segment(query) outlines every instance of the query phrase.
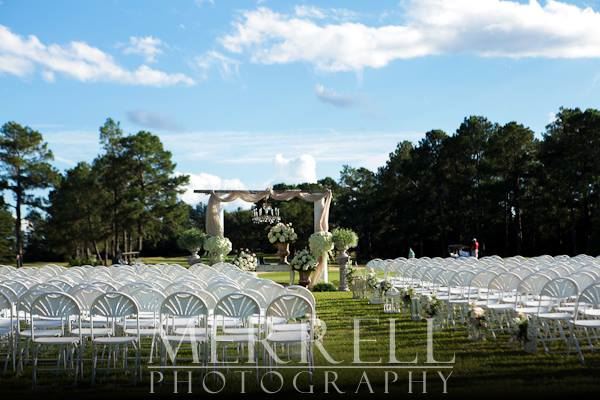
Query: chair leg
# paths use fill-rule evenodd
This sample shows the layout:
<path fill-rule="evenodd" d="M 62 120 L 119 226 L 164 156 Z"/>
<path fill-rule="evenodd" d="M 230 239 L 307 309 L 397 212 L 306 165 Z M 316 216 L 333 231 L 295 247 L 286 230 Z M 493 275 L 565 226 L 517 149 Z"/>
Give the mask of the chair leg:
<path fill-rule="evenodd" d="M 98 359 L 97 349 L 96 345 L 92 344 L 93 349 L 92 371 L 91 384 L 94 385 L 95 383 L 96 374 L 97 364 L 97 357 Z"/>
<path fill-rule="evenodd" d="M 38 346 L 34 346 L 33 355 L 33 359 L 32 380 L 33 386 L 37 386 L 37 372 L 38 362 L 38 358 L 39 344 Z"/>

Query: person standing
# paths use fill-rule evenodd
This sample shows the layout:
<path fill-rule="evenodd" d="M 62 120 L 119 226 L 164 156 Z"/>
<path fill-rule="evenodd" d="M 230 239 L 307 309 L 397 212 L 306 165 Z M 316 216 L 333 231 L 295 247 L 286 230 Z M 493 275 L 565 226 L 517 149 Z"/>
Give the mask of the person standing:
<path fill-rule="evenodd" d="M 478 258 L 479 254 L 479 244 L 476 238 L 473 238 L 471 246 L 471 256 Z"/>

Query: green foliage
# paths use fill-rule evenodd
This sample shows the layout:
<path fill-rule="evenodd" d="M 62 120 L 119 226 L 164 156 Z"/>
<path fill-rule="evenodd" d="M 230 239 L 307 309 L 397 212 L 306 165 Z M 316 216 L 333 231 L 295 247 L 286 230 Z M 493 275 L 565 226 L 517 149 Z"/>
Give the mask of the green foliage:
<path fill-rule="evenodd" d="M 357 246 L 358 242 L 358 236 L 353 230 L 346 228 L 337 228 L 332 231 L 332 237 L 336 250 L 343 251 Z"/>
<path fill-rule="evenodd" d="M 38 208 L 43 206 L 42 199 L 33 195 L 31 192 L 37 189 L 44 189 L 50 187 L 57 181 L 58 173 L 50 164 L 53 155 L 44 141 L 41 133 L 30 128 L 21 125 L 15 122 L 7 122 L 0 129 L 0 188 L 7 190 L 12 193 L 15 202 L 14 207 L 16 215 L 14 227 L 15 231 L 15 249 L 18 254 L 23 255 L 23 233 L 21 228 L 22 218 L 22 207 Z"/>
<path fill-rule="evenodd" d="M 190 229 L 183 231 L 178 238 L 177 243 L 179 247 L 188 251 L 193 255 L 197 255 L 197 252 L 201 250 L 207 234 L 196 228 L 190 228 Z"/>
<path fill-rule="evenodd" d="M 329 282 L 320 282 L 316 284 L 315 284 L 312 289 L 313 292 L 336 292 L 337 290 L 336 286 Z"/>
<path fill-rule="evenodd" d="M 10 261 L 14 261 L 15 254 L 14 249 L 14 232 L 13 228 L 14 224 L 14 219 L 11 214 L 0 199 L 0 260 L 7 262 Z"/>

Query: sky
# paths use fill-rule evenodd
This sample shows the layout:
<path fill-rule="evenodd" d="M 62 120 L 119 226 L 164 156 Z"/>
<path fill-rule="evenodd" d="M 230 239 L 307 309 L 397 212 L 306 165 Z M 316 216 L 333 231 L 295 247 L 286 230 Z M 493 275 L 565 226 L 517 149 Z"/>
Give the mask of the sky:
<path fill-rule="evenodd" d="M 467 115 L 482 115 L 499 124 L 517 120 L 541 134 L 559 107 L 600 108 L 600 0 L 522 1 L 480 0 L 342 0 L 337 1 L 211 0 L 110 0 L 62 1 L 0 0 L 0 123 L 13 120 L 41 131 L 55 155 L 54 165 L 62 171 L 81 161 L 90 161 L 99 153 L 98 128 L 108 116 L 120 121 L 126 133 L 148 130 L 159 135 L 177 163 L 177 172 L 191 175 L 191 182 L 182 199 L 193 204 L 202 199 L 192 189 L 262 189 L 276 182 L 297 183 L 331 176 L 336 180 L 343 165 L 373 169 L 383 165 L 400 140 L 418 141 L 428 129 L 443 129 L 452 134 Z"/>

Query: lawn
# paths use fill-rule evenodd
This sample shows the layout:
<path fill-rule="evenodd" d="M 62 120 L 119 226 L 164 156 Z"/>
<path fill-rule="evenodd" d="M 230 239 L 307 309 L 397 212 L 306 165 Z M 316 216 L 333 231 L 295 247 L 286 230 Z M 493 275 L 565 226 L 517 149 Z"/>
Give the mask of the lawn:
<path fill-rule="evenodd" d="M 364 381 L 363 371 L 367 374 L 371 387 L 375 393 L 384 394 L 386 377 L 391 381 L 397 373 L 397 382 L 388 384 L 391 395 L 406 396 L 408 391 L 408 375 L 411 370 L 414 379 L 421 379 L 421 371 L 427 371 L 427 391 L 431 394 L 440 394 L 443 386 L 436 366 L 441 364 L 426 365 L 426 322 L 412 321 L 406 311 L 400 314 L 384 314 L 382 305 L 370 305 L 367 300 L 353 299 L 348 291 L 327 293 L 315 293 L 319 318 L 327 324 L 322 346 L 339 365 L 331 365 L 320 351 L 315 351 L 316 364 L 321 367 L 316 370 L 314 377 L 315 393 L 324 394 L 325 371 L 335 371 L 338 375 L 337 385 L 342 391 L 370 395 L 369 387 Z M 469 341 L 464 327 L 434 331 L 433 353 L 437 362 L 449 361 L 455 355 L 455 362 L 438 369 L 448 378 L 447 389 L 450 397 L 503 397 L 523 394 L 529 397 L 575 395 L 580 393 L 600 391 L 600 354 L 586 352 L 586 366 L 580 365 L 575 354 L 546 354 L 542 351 L 532 355 L 524 352 L 518 344 L 511 342 L 508 333 L 479 342 Z M 120 386 L 112 382 L 90 387 L 87 379 L 77 387 L 68 389 L 70 393 L 112 398 Z M 0 377 L 0 385 L 6 393 L 29 393 L 31 386 L 29 369 L 19 379 L 10 374 Z M 360 337 L 363 341 L 359 346 L 360 368 L 350 368 L 357 354 L 353 350 L 354 318 L 361 318 Z M 395 345 L 393 351 L 403 367 L 388 365 L 390 318 L 395 318 Z M 147 397 L 149 389 L 149 372 L 146 370 L 144 382 L 135 387 L 127 386 L 127 397 Z M 287 369 L 281 372 L 285 381 L 282 392 L 297 393 L 291 384 L 296 370 Z M 45 378 L 39 391 L 50 392 L 65 390 L 64 384 Z M 235 373 L 228 373 L 226 392 L 239 393 L 239 379 Z M 154 389 L 163 394 L 173 393 L 172 375 L 165 374 L 166 383 Z M 289 275 L 285 272 L 260 274 L 279 282 L 287 282 Z M 246 390 L 262 393 L 254 378 L 246 382 Z M 194 392 L 203 395 L 202 380 L 195 381 Z M 298 384 L 303 391 L 309 385 L 302 376 Z M 337 281 L 337 268 L 330 267 L 330 277 Z M 422 389 L 421 383 L 415 381 L 413 391 L 418 394 Z M 406 364 L 417 356 L 416 364 Z"/>

